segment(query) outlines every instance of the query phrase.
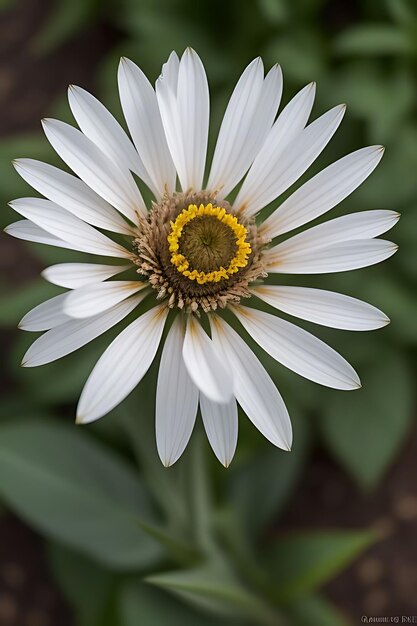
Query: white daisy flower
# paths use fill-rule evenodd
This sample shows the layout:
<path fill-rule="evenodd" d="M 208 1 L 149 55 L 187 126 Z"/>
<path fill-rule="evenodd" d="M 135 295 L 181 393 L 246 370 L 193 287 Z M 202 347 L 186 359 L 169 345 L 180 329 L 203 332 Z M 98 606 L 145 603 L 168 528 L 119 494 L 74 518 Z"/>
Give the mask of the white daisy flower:
<path fill-rule="evenodd" d="M 256 309 L 258 299 L 287 314 L 330 327 L 360 331 L 380 328 L 390 321 L 381 311 L 366 303 L 338 293 L 304 287 L 268 285 L 269 274 L 313 274 L 344 271 L 364 267 L 383 261 L 397 250 L 396 244 L 376 238 L 397 223 L 398 213 L 386 210 L 365 211 L 337 218 L 276 243 L 275 239 L 323 215 L 354 191 L 372 172 L 384 154 L 381 146 L 363 148 L 330 165 L 296 190 L 263 222 L 261 211 L 300 178 L 327 145 L 343 118 L 345 106 L 337 106 L 308 124 L 315 93 L 314 82 L 302 89 L 277 116 L 282 90 L 281 68 L 275 65 L 265 77 L 261 59 L 254 60 L 244 71 L 233 92 L 224 115 L 207 180 L 204 184 L 209 126 L 209 89 L 203 64 L 197 54 L 188 48 L 180 59 L 172 52 L 154 88 L 134 62 L 122 58 L 118 74 L 120 99 L 132 141 L 107 109 L 89 93 L 75 86 L 69 89 L 69 104 L 80 130 L 51 118 L 42 122 L 48 141 L 76 176 L 36 160 L 20 159 L 14 163 L 18 173 L 45 198 L 22 198 L 10 204 L 24 219 L 8 226 L 7 232 L 18 238 L 116 259 L 119 264 L 65 263 L 47 268 L 42 274 L 48 281 L 71 290 L 37 306 L 22 319 L 19 327 L 31 331 L 47 331 L 29 347 L 22 364 L 31 367 L 54 361 L 84 345 L 120 322 L 147 297 L 148 310 L 128 325 L 107 348 L 89 376 L 79 400 L 77 421 L 84 424 L 102 417 L 122 401 L 142 379 L 156 356 L 169 315 L 170 326 L 162 350 L 156 393 L 156 441 L 161 460 L 167 466 L 175 463 L 188 443 L 199 406 L 209 441 L 218 459 L 227 467 L 235 452 L 238 430 L 237 402 L 266 439 L 288 451 L 293 437 L 286 405 L 266 370 L 247 344 L 223 317 L 227 308 L 246 332 L 274 359 L 304 377 L 328 387 L 350 391 L 360 386 L 358 375 L 342 356 L 310 333 L 273 314 Z M 150 207 L 145 204 L 134 176 L 147 185 L 155 198 Z M 134 270 L 129 281 L 120 276 L 129 269 Z M 229 195 L 241 184 L 234 200 Z"/>

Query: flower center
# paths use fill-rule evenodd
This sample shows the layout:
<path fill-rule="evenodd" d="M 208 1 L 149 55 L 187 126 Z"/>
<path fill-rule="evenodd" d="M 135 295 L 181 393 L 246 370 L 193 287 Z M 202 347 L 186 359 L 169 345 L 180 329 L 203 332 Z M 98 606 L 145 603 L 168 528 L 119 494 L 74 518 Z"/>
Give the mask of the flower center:
<path fill-rule="evenodd" d="M 171 223 L 171 230 L 167 238 L 171 256 L 170 261 L 183 276 L 200 284 L 215 282 L 229 278 L 247 265 L 252 250 L 247 238 L 248 230 L 237 221 L 236 217 L 227 212 L 225 208 L 214 206 L 210 203 L 197 205 L 191 204 L 179 214 L 175 221 Z"/>

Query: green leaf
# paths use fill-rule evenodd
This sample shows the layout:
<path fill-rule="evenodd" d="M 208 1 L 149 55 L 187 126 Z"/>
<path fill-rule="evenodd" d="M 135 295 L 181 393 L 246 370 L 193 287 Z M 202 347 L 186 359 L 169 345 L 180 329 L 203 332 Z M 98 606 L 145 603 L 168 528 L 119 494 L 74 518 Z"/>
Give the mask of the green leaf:
<path fill-rule="evenodd" d="M 86 557 L 69 550 L 55 543 L 50 543 L 47 547 L 48 561 L 55 579 L 58 583 L 65 597 L 76 613 L 77 626 L 103 626 L 100 620 L 109 604 L 109 598 L 114 591 L 115 581 L 114 575 Z"/>
<path fill-rule="evenodd" d="M 143 522 L 139 522 L 140 528 L 161 545 L 172 558 L 173 560 L 179 564 L 192 564 L 199 560 L 200 556 L 196 550 L 187 542 L 182 538 L 162 527 L 148 523 Z"/>
<path fill-rule="evenodd" d="M 346 617 L 344 616 L 325 599 L 318 595 L 306 595 L 299 598 L 287 608 L 286 613 L 290 618 L 295 626 L 348 626 L 349 623 Z"/>
<path fill-rule="evenodd" d="M 362 488 L 369 489 L 376 485 L 395 457 L 408 431 L 411 422 L 413 401 L 413 388 L 405 359 L 399 352 L 393 350 L 386 353 L 377 361 L 372 363 L 362 377 L 363 389 L 343 394 L 330 392 L 319 416 L 323 438 L 330 450 Z"/>
<path fill-rule="evenodd" d="M 276 600 L 282 603 L 290 603 L 296 598 L 316 589 L 329 580 L 342 570 L 373 542 L 373 536 L 368 532 L 350 532 L 328 531 L 328 532 L 294 533 L 283 536 L 268 547 L 267 563 L 270 571 L 270 577 L 273 582 L 271 592 Z"/>
<path fill-rule="evenodd" d="M 211 618 L 178 601 L 168 594 L 138 580 L 125 583 L 120 592 L 118 604 L 122 622 L 124 626 L 168 626 L 209 626 L 213 623 Z"/>
<path fill-rule="evenodd" d="M 336 51 L 345 54 L 377 55 L 404 54 L 409 54 L 414 51 L 412 42 L 408 37 L 406 32 L 398 27 L 387 24 L 364 24 L 362 23 L 342 33 L 336 40 Z"/>
<path fill-rule="evenodd" d="M 280 626 L 281 622 L 279 614 L 275 614 L 272 608 L 234 578 L 226 567 L 218 563 L 212 563 L 193 569 L 172 571 L 151 576 L 144 580 L 156 586 L 170 591 L 194 605 L 219 616 L 225 617 L 244 618 L 266 626 Z"/>
<path fill-rule="evenodd" d="M 114 569 L 127 570 L 150 566 L 160 558 L 160 547 L 139 529 L 138 520 L 152 520 L 152 508 L 138 476 L 125 462 L 109 449 L 95 441 L 83 430 L 46 420 L 33 423 L 23 420 L 15 423 L 5 423 L 0 426 L 0 493 L 8 506 L 42 533 Z"/>
<path fill-rule="evenodd" d="M 277 519 L 287 503 L 302 474 L 307 458 L 309 446 L 309 425 L 300 412 L 291 411 L 291 417 L 294 429 L 294 447 L 290 453 L 282 451 L 267 443 L 262 448 L 262 452 L 255 453 L 248 463 L 234 470 L 230 477 L 230 491 L 237 517 L 241 520 L 244 528 L 251 536 L 260 536 L 270 522 Z"/>

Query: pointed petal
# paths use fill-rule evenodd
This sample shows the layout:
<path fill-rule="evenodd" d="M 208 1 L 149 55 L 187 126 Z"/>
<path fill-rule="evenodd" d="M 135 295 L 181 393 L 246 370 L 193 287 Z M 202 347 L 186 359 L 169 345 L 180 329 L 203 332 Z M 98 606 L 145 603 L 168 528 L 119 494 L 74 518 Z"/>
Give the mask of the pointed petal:
<path fill-rule="evenodd" d="M 138 213 L 146 214 L 146 208 L 139 190 L 130 172 L 122 169 L 110 159 L 89 139 L 81 132 L 68 124 L 55 120 L 49 119 L 43 121 L 44 132 L 52 146 L 65 163 L 90 187 L 98 194 L 134 223 L 138 224 Z"/>
<path fill-rule="evenodd" d="M 183 348 L 183 355 L 186 367 L 191 378 L 196 386 L 210 399 L 216 402 L 226 402 L 231 398 L 233 385 L 231 376 L 222 363 L 218 354 L 214 348 L 211 340 L 203 329 L 199 322 L 195 319 L 194 315 L 190 315 L 187 321 L 186 331 Z"/>
<path fill-rule="evenodd" d="M 122 234 L 132 234 L 132 230 L 126 221 L 113 207 L 86 185 L 83 181 L 68 173 L 48 164 L 31 159 L 18 159 L 12 163 L 20 176 L 39 193 L 68 211 L 80 219 L 94 226 Z"/>
<path fill-rule="evenodd" d="M 19 328 L 23 330 L 36 332 L 50 329 L 65 323 L 70 319 L 68 315 L 64 313 L 63 305 L 68 294 L 67 292 L 47 300 L 30 310 L 22 319 L 19 324 Z"/>
<path fill-rule="evenodd" d="M 329 327 L 348 330 L 362 331 L 380 328 L 388 324 L 390 320 L 382 311 L 367 303 L 352 297 L 329 291 L 318 289 L 293 286 L 279 286 L 261 285 L 250 289 L 252 293 L 274 307 L 296 317 Z"/>
<path fill-rule="evenodd" d="M 67 243 L 52 235 L 29 220 L 23 219 L 8 225 L 3 231 L 16 238 L 23 240 L 41 244 L 70 249 L 83 252 L 85 251 L 78 246 Z"/>
<path fill-rule="evenodd" d="M 381 262 L 393 255 L 398 249 L 397 245 L 389 241 L 377 239 L 357 240 L 344 242 L 327 246 L 323 248 L 309 250 L 304 252 L 301 250 L 288 256 L 282 260 L 266 255 L 265 260 L 267 271 L 272 273 L 299 274 L 320 274 L 347 271 L 370 266 Z"/>
<path fill-rule="evenodd" d="M 134 321 L 116 337 L 100 358 L 91 373 L 85 385 L 80 398 L 77 411 L 77 423 L 89 423 L 103 416 L 125 399 L 141 380 L 148 370 L 155 356 L 159 345 L 167 315 L 167 309 L 161 305 L 150 310 Z"/>
<path fill-rule="evenodd" d="M 269 253 L 271 257 L 287 261 L 300 252 L 304 253 L 347 241 L 364 240 L 376 237 L 391 229 L 398 221 L 400 216 L 397 212 L 388 210 L 369 210 L 342 216 L 306 230 L 292 237 L 270 249 Z"/>
<path fill-rule="evenodd" d="M 308 332 L 286 321 L 268 313 L 240 306 L 233 311 L 252 338 L 270 355 L 285 366 L 302 376 L 320 384 L 337 389 L 346 390 L 356 389 L 361 386 L 356 372 L 344 358 L 326 344 Z"/>
<path fill-rule="evenodd" d="M 284 141 L 276 145 L 272 155 L 272 149 L 261 151 L 248 174 L 234 203 L 235 210 L 244 210 L 246 216 L 252 216 L 288 189 L 310 166 L 319 155 L 333 136 L 341 122 L 345 111 L 345 105 L 335 107 L 307 126 L 303 131 L 299 133 L 288 143 Z"/>
<path fill-rule="evenodd" d="M 282 91 L 282 73 L 279 66 L 274 66 L 263 81 L 263 65 L 261 59 L 257 58 L 249 64 L 240 78 L 233 92 L 224 115 L 215 150 L 209 180 L 207 185 L 208 189 L 221 189 L 218 197 L 222 198 L 227 196 L 230 192 L 244 176 L 265 140 L 275 118 L 280 102 Z"/>
<path fill-rule="evenodd" d="M 177 316 L 167 336 L 162 353 L 158 376 L 156 402 L 156 438 L 158 452 L 162 462 L 167 467 L 173 465 L 182 454 L 190 438 L 194 426 L 198 405 L 198 389 L 191 380 L 186 369 L 182 355 L 184 335 L 182 320 Z"/>
<path fill-rule="evenodd" d="M 131 170 L 146 182 L 147 174 L 144 166 L 136 150 L 123 129 L 113 116 L 100 101 L 87 91 L 75 85 L 70 85 L 68 92 L 69 104 L 74 117 L 82 132 L 99 147 L 101 151 L 115 163 L 125 170 Z"/>
<path fill-rule="evenodd" d="M 118 265 L 108 265 L 88 263 L 62 263 L 47 267 L 40 274 L 48 281 L 53 284 L 71 289 L 75 289 L 87 285 L 103 281 L 128 269 L 133 266 L 129 264 L 120 266 Z"/>
<path fill-rule="evenodd" d="M 260 432 L 275 445 L 286 450 L 290 449 L 292 441 L 292 429 L 288 412 L 282 398 L 272 380 L 263 366 L 242 338 L 225 322 L 215 315 L 211 320 L 213 340 L 217 350 L 221 352 L 225 360 L 234 374 L 234 393 L 237 400 L 246 414 Z"/>
<path fill-rule="evenodd" d="M 104 313 L 85 319 L 76 320 L 72 319 L 52 328 L 35 340 L 23 357 L 22 366 L 27 367 L 34 367 L 46 364 L 61 358 L 85 345 L 114 326 L 128 315 L 140 302 L 147 295 L 142 293 L 118 304 Z"/>
<path fill-rule="evenodd" d="M 229 466 L 235 453 L 237 443 L 238 431 L 238 414 L 236 401 L 233 397 L 228 403 L 217 403 L 210 400 L 202 394 L 200 394 L 200 407 L 205 430 L 211 446 L 217 458 L 225 467 Z"/>
<path fill-rule="evenodd" d="M 112 307 L 130 296 L 147 287 L 149 283 L 136 280 L 134 281 L 110 281 L 87 285 L 76 289 L 70 292 L 67 296 L 64 307 L 65 313 L 72 318 L 84 318 L 96 315 Z"/>
<path fill-rule="evenodd" d="M 154 89 L 139 67 L 127 58 L 122 58 L 119 65 L 118 78 L 120 99 L 124 115 L 137 150 L 146 170 L 148 180 L 144 179 L 157 198 L 161 197 L 166 189 L 171 194 L 175 189 L 176 171 L 168 147 Z"/>
<path fill-rule="evenodd" d="M 112 257 L 126 258 L 130 259 L 132 255 L 127 250 L 104 235 L 91 226 L 80 220 L 65 210 L 50 201 L 38 198 L 21 198 L 10 203 L 11 207 L 20 214 L 34 222 L 38 226 L 57 238 L 67 242 L 75 249 L 94 254 Z"/>
<path fill-rule="evenodd" d="M 380 146 L 371 146 L 356 151 L 342 158 L 329 166 L 316 175 L 303 185 L 278 207 L 274 212 L 262 225 L 262 232 L 271 239 L 290 231 L 322 215 L 344 200 L 349 195 L 373 172 L 383 155 L 384 149 Z"/>
<path fill-rule="evenodd" d="M 163 124 L 168 144 L 180 181 L 183 191 L 192 188 L 199 191 L 202 187 L 207 147 L 209 120 L 209 96 L 208 85 L 204 67 L 199 57 L 193 49 L 187 48 L 181 59 L 178 70 L 178 79 L 175 87 L 173 64 L 164 66 L 162 74 L 156 85 L 156 91 Z"/>

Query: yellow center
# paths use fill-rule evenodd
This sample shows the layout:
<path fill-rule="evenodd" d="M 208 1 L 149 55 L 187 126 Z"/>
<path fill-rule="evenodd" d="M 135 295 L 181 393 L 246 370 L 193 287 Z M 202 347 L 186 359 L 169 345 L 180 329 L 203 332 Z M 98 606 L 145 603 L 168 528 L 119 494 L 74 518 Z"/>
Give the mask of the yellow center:
<path fill-rule="evenodd" d="M 211 204 L 203 205 L 190 204 L 187 209 L 182 211 L 171 225 L 171 231 L 168 236 L 169 250 L 171 254 L 171 262 L 180 273 L 191 280 L 195 280 L 199 284 L 204 284 L 208 282 L 218 282 L 223 279 L 227 279 L 247 265 L 252 248 L 247 240 L 247 229 L 237 221 L 236 217 L 228 213 L 223 207 L 215 207 Z M 181 238 L 183 234 L 184 227 L 194 219 L 208 217 L 217 219 L 220 223 L 229 228 L 235 243 L 234 250 L 227 267 L 221 266 L 207 272 L 190 267 L 190 262 L 181 251 Z"/>

